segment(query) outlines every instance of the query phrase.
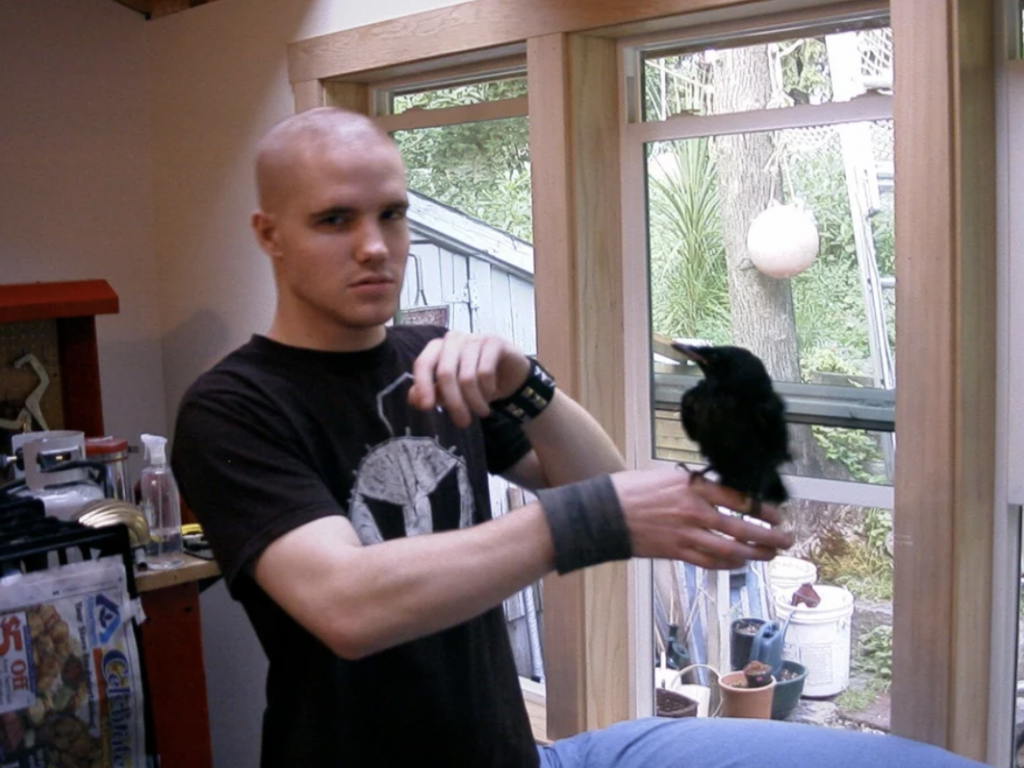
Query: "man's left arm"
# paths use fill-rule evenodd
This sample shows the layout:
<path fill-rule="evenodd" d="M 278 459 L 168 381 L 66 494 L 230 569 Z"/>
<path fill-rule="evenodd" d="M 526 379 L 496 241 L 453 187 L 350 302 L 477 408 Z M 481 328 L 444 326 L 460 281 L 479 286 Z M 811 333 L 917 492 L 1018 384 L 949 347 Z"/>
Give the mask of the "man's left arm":
<path fill-rule="evenodd" d="M 519 349 L 499 337 L 491 335 L 472 335 L 450 330 L 445 336 L 430 341 L 414 364 L 410 403 L 424 411 L 441 405 L 459 426 L 468 426 L 472 412 L 482 418 L 491 412 L 491 403 L 509 396 L 520 389 L 531 370 L 531 362 Z M 625 469 L 625 462 L 611 439 L 595 419 L 568 395 L 557 389 L 548 405 L 522 427 L 534 449 L 503 475 L 510 480 L 529 489 L 557 486 Z"/>
<path fill-rule="evenodd" d="M 625 469 L 625 461 L 609 436 L 593 416 L 561 390 L 557 390 L 546 408 L 536 417 L 524 425 L 523 430 L 534 448 L 502 475 L 507 479 L 530 490 L 556 486 Z"/>

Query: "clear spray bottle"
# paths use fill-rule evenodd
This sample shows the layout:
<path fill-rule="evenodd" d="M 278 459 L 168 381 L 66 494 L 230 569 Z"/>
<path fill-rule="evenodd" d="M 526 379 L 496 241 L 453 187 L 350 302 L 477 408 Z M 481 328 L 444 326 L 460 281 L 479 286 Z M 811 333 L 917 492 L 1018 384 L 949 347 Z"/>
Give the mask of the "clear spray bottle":
<path fill-rule="evenodd" d="M 184 564 L 181 530 L 181 519 L 179 491 L 166 457 L 166 438 L 144 433 L 141 437 L 146 458 L 150 463 L 142 470 L 140 478 L 141 508 L 150 528 L 151 541 L 146 550 L 148 566 L 155 569 L 169 569 L 178 567 Z"/>

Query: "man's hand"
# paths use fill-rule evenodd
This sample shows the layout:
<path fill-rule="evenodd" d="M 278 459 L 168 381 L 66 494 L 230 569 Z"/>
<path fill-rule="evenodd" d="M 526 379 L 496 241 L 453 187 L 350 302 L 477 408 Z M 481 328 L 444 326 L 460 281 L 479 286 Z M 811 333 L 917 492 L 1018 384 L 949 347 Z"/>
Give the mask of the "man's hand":
<path fill-rule="evenodd" d="M 489 403 L 512 394 L 525 382 L 530 370 L 530 361 L 521 351 L 500 337 L 491 335 L 472 335 L 450 330 L 444 337 L 430 341 L 415 362 L 413 368 L 414 383 L 409 392 L 409 404 L 425 411 L 438 405 L 448 412 L 456 425 L 464 427 L 469 426 L 473 413 L 482 418 L 490 414 Z"/>
<path fill-rule="evenodd" d="M 749 512 L 750 500 L 742 494 L 677 468 L 615 473 L 612 477 L 629 531 L 634 556 L 681 560 L 709 569 L 729 569 L 743 566 L 747 560 L 769 560 L 793 544 L 793 535 L 774 528 L 783 521 L 777 509 L 766 505 L 761 507 L 760 519 L 772 527 L 721 512 L 715 507 L 726 507 L 742 514 Z"/>

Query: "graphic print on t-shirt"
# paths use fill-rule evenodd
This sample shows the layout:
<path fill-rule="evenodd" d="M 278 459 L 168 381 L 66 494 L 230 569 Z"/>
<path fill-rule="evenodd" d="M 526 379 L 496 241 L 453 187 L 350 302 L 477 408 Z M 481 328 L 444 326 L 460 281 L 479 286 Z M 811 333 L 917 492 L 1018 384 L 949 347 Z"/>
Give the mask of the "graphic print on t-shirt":
<path fill-rule="evenodd" d="M 398 414 L 408 412 L 404 397 L 412 378 L 407 372 L 377 394 L 377 411 L 392 437 L 371 448 L 360 462 L 349 505 L 349 518 L 364 546 L 391 539 L 471 526 L 474 515 L 473 493 L 464 459 L 441 446 L 435 437 L 395 436 Z"/>

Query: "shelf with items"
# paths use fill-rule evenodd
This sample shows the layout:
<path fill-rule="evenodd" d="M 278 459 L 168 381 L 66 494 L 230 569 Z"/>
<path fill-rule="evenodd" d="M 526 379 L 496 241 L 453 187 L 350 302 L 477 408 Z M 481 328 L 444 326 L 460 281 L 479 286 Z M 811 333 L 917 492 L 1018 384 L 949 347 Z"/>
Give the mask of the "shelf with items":
<path fill-rule="evenodd" d="M 95 316 L 119 312 L 119 297 L 106 280 L 92 280 L 11 284 L 0 285 L 0 418 L 5 433 L 22 430 L 64 429 L 81 431 L 87 436 L 102 436 L 104 432 Z"/>

